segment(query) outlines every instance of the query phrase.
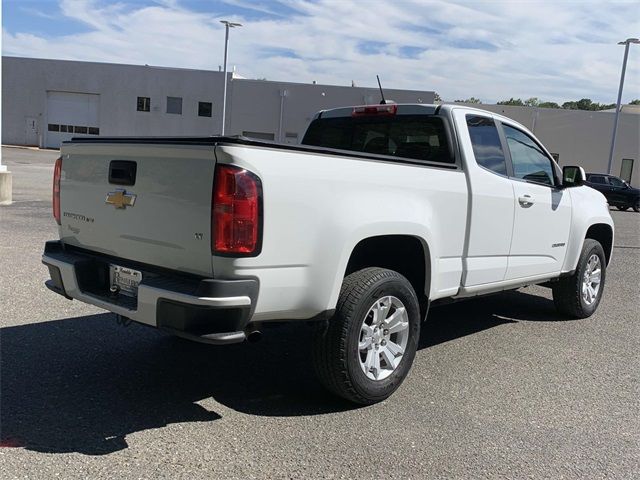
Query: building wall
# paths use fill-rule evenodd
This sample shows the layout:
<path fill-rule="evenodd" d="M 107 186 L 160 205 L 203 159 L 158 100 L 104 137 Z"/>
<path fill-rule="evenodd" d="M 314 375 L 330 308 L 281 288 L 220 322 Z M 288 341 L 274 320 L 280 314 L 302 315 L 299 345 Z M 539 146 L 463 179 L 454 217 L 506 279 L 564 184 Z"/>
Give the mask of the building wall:
<path fill-rule="evenodd" d="M 220 72 L 83 62 L 2 57 L 2 84 L 2 143 L 27 145 L 26 118 L 37 118 L 39 145 L 49 145 L 47 127 L 47 91 L 99 94 L 99 120 L 100 136 L 152 136 L 156 135 L 179 136 L 206 136 L 220 133 L 224 74 Z M 226 133 L 232 135 L 248 132 L 271 133 L 275 140 L 285 140 L 285 133 L 296 133 L 299 142 L 314 112 L 321 109 L 380 101 L 377 89 L 252 80 L 233 78 L 228 86 L 227 120 Z M 387 95 L 397 101 L 433 103 L 434 92 L 388 90 Z M 166 113 L 166 96 L 183 97 L 182 115 Z M 198 101 L 212 102 L 213 106 L 213 117 L 198 117 Z M 138 96 L 151 98 L 151 112 L 141 112 L 136 110 Z"/>
<path fill-rule="evenodd" d="M 99 94 L 99 126 L 101 135 L 147 136 L 152 135 L 203 135 L 212 134 L 220 130 L 220 116 L 198 117 L 197 110 L 199 101 L 213 102 L 214 108 L 221 106 L 223 74 L 216 72 L 81 62 L 3 57 L 2 66 L 2 121 L 2 142 L 6 144 L 25 144 L 25 118 L 34 117 L 38 119 L 38 133 L 41 138 L 41 145 L 46 144 L 47 126 L 47 91 Z M 183 97 L 183 115 L 166 114 L 166 96 Z M 138 96 L 151 97 L 151 112 L 138 112 L 136 109 Z"/>
<path fill-rule="evenodd" d="M 47 91 L 99 94 L 99 120 L 100 136 L 124 136 L 185 135 L 202 136 L 218 134 L 221 130 L 221 116 L 224 74 L 220 72 L 83 62 L 2 57 L 2 143 L 22 145 L 32 143 L 47 146 Z M 299 143 L 311 118 L 318 110 L 348 105 L 377 103 L 380 99 L 378 89 L 371 88 L 306 84 L 233 78 L 229 84 L 227 111 L 227 134 L 233 135 L 251 132 L 279 141 Z M 530 128 L 552 153 L 559 154 L 560 165 L 577 164 L 592 172 L 606 172 L 614 116 L 614 112 L 594 112 L 493 105 L 472 105 L 508 116 Z M 620 118 L 612 172 L 619 175 L 622 158 L 634 159 L 632 183 L 640 186 L 640 115 L 622 111 Z M 434 92 L 385 89 L 385 97 L 400 103 L 434 103 Z M 166 113 L 166 96 L 183 97 L 182 115 Z M 212 102 L 213 117 L 198 117 L 198 101 Z M 151 98 L 151 112 L 140 112 L 136 109 L 138 96 Z M 27 119 L 37 120 L 37 134 L 29 138 Z"/>
<path fill-rule="evenodd" d="M 299 142 L 314 114 L 320 110 L 349 105 L 380 103 L 380 94 L 378 89 L 358 87 L 348 87 L 282 82 L 272 82 L 242 79 L 234 79 L 231 83 L 231 105 L 228 134 L 241 134 L 245 131 L 272 133 L 276 141 L 288 141 L 287 134 L 296 134 Z M 400 103 L 434 103 L 435 92 L 385 89 L 385 97 Z"/>

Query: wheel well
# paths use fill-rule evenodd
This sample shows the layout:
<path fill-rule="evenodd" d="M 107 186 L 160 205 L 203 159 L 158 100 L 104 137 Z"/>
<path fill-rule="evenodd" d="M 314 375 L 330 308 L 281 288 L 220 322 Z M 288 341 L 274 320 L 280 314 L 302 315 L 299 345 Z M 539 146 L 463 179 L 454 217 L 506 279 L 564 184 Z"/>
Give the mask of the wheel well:
<path fill-rule="evenodd" d="M 367 267 L 380 267 L 396 271 L 406 277 L 413 287 L 418 297 L 422 313 L 425 314 L 428 306 L 428 293 L 430 286 L 430 274 L 431 268 L 428 247 L 418 238 L 406 235 L 388 235 L 367 238 L 361 241 L 356 245 L 351 255 L 344 276 Z"/>
<path fill-rule="evenodd" d="M 612 229 L 609 225 L 605 224 L 595 224 L 590 227 L 586 233 L 585 238 L 593 239 L 597 241 L 602 245 L 605 255 L 607 263 L 608 264 L 612 251 L 613 233 Z"/>

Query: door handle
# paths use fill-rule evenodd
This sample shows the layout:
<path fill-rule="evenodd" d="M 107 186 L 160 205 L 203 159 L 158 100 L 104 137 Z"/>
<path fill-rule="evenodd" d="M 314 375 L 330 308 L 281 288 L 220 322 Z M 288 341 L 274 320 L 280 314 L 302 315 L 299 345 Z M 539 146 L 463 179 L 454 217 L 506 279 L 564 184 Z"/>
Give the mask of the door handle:
<path fill-rule="evenodd" d="M 526 194 L 519 197 L 518 200 L 520 204 L 523 208 L 527 208 L 531 207 L 534 203 L 533 199 L 530 195 Z"/>

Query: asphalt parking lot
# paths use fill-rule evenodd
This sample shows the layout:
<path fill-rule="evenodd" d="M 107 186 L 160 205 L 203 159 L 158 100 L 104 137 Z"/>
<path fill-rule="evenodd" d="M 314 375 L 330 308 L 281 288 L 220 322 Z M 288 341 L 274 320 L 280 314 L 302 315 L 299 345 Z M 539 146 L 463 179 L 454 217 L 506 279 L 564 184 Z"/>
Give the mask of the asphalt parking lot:
<path fill-rule="evenodd" d="M 267 331 L 261 343 L 216 347 L 183 342 L 141 325 L 118 326 L 111 314 L 75 301 L 70 302 L 44 288 L 48 270 L 39 262 L 44 241 L 58 236 L 50 205 L 51 175 L 57 152 L 2 148 L 3 160 L 14 174 L 14 205 L 0 208 L 0 470 L 2 478 L 462 478 L 615 478 L 628 479 L 640 477 L 640 213 L 611 211 L 618 229 L 613 262 L 608 272 L 605 296 L 597 313 L 587 320 L 567 321 L 555 313 L 549 289 L 534 287 L 435 309 L 423 329 L 420 346 L 412 372 L 400 390 L 388 400 L 372 407 L 356 408 L 324 392 L 314 378 L 308 354 L 310 328 L 300 324 Z"/>

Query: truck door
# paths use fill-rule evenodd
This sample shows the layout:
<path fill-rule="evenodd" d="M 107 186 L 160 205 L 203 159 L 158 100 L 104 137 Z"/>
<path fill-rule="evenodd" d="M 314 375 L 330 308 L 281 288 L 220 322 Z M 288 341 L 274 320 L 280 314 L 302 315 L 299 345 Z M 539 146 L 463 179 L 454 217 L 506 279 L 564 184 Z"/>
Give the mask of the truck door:
<path fill-rule="evenodd" d="M 619 205 L 628 205 L 633 204 L 631 200 L 627 198 L 627 193 L 628 188 L 623 181 L 618 178 L 613 176 L 607 177 L 609 184 L 609 188 L 610 192 L 607 197 L 611 202 L 612 204 Z"/>
<path fill-rule="evenodd" d="M 545 151 L 530 135 L 519 129 L 502 123 L 503 132 L 512 166 L 512 181 L 515 197 L 515 207 L 513 232 L 506 276 L 506 280 L 536 276 L 560 271 L 565 257 L 571 221 L 571 200 L 569 191 L 558 188 L 559 183 L 552 160 Z"/>
<path fill-rule="evenodd" d="M 514 196 L 512 182 L 509 178 L 505 154 L 497 125 L 490 114 L 485 115 L 457 110 L 454 114 L 458 125 L 466 125 L 467 129 L 461 128 L 459 134 L 462 150 L 465 154 L 466 167 L 468 171 L 470 202 L 470 216 L 468 222 L 468 240 L 463 259 L 464 273 L 462 285 L 467 287 L 503 281 L 506 273 L 513 226 L 514 206 Z"/>

